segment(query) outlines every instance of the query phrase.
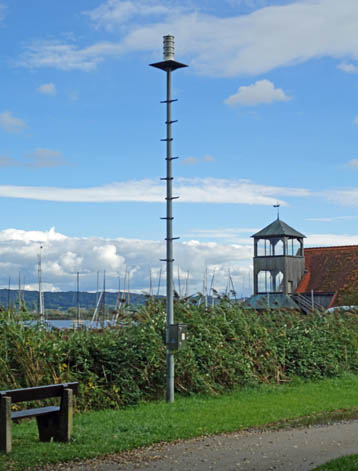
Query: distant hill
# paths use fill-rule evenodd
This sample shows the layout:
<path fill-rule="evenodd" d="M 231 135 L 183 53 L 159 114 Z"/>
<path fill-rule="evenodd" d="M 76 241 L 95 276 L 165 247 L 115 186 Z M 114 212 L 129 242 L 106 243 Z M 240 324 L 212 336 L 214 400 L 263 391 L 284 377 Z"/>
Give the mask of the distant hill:
<path fill-rule="evenodd" d="M 44 292 L 44 301 L 45 309 L 56 309 L 66 311 L 68 308 L 77 306 L 77 291 L 70 291 L 68 292 Z M 7 310 L 8 304 L 13 305 L 17 304 L 19 296 L 19 291 L 17 290 L 0 289 L 0 305 Z M 81 292 L 79 294 L 79 299 L 81 308 L 89 309 L 96 307 L 97 293 Z M 38 291 L 29 291 L 23 290 L 21 293 L 26 305 L 29 310 L 37 310 L 38 306 Z M 130 303 L 140 305 L 144 304 L 148 297 L 143 294 L 130 293 Z M 105 301 L 106 305 L 116 306 L 115 305 L 117 301 L 118 293 L 106 292 L 105 295 Z"/>

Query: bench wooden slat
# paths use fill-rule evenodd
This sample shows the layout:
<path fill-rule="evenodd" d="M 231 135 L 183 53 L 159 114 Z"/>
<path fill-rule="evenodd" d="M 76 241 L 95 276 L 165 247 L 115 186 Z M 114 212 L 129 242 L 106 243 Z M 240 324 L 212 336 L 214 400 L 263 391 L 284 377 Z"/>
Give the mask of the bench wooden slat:
<path fill-rule="evenodd" d="M 25 418 L 28 418 L 37 416 L 46 415 L 53 412 L 57 412 L 61 410 L 59 406 L 49 406 L 47 407 L 37 408 L 12 412 L 11 415 L 11 419 L 14 420 Z"/>
<path fill-rule="evenodd" d="M 0 391 L 0 396 L 6 396 L 11 397 L 12 403 L 14 403 L 26 401 L 30 401 L 62 396 L 63 390 L 66 389 L 72 389 L 74 394 L 77 394 L 78 388 L 78 382 L 73 382 L 71 383 L 57 384 L 44 386 L 34 387 L 27 388 L 14 390 Z"/>

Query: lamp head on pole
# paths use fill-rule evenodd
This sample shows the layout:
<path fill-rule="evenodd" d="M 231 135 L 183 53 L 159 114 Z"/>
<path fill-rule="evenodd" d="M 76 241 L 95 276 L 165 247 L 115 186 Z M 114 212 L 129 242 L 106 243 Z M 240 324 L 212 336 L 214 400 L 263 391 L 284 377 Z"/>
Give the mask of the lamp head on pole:
<path fill-rule="evenodd" d="M 163 61 L 157 63 L 149 64 L 153 67 L 166 71 L 173 71 L 179 68 L 187 67 L 187 65 L 177 62 L 174 58 L 174 35 L 167 35 L 163 37 Z"/>
<path fill-rule="evenodd" d="M 174 49 L 175 51 L 174 44 L 174 36 L 170 35 L 167 35 L 163 37 L 163 60 L 165 61 L 170 60 L 174 60 Z"/>

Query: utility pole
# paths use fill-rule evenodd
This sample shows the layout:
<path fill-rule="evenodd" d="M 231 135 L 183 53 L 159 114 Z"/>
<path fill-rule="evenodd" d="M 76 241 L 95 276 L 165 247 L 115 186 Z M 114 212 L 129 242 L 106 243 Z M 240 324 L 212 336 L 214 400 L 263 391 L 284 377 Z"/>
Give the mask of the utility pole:
<path fill-rule="evenodd" d="M 173 174 L 172 169 L 172 161 L 177 158 L 172 156 L 172 124 L 176 122 L 172 120 L 172 104 L 177 99 L 172 99 L 171 92 L 171 76 L 173 71 L 187 66 L 174 60 L 174 36 L 170 35 L 163 36 L 163 61 L 149 65 L 165 72 L 167 89 L 166 100 L 161 103 L 166 103 L 166 138 L 161 140 L 166 142 L 166 177 L 161 179 L 166 181 L 166 217 L 161 219 L 166 220 L 166 259 L 162 260 L 166 262 L 167 273 L 166 294 L 166 402 L 174 402 L 174 356 L 173 352 L 169 347 L 169 332 L 170 326 L 174 324 L 173 287 L 173 240 L 178 239 L 177 237 L 173 237 L 173 219 L 172 201 L 178 197 L 173 196 L 172 191 Z"/>

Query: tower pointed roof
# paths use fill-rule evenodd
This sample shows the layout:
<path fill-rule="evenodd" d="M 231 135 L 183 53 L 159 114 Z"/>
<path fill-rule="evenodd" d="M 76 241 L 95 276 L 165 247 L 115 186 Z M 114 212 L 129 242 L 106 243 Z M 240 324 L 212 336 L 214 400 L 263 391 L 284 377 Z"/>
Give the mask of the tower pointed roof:
<path fill-rule="evenodd" d="M 306 236 L 292 228 L 278 217 L 277 219 L 267 226 L 255 234 L 250 237 L 256 238 L 260 238 L 279 237 L 284 236 L 298 238 L 302 238 L 306 237 Z"/>

